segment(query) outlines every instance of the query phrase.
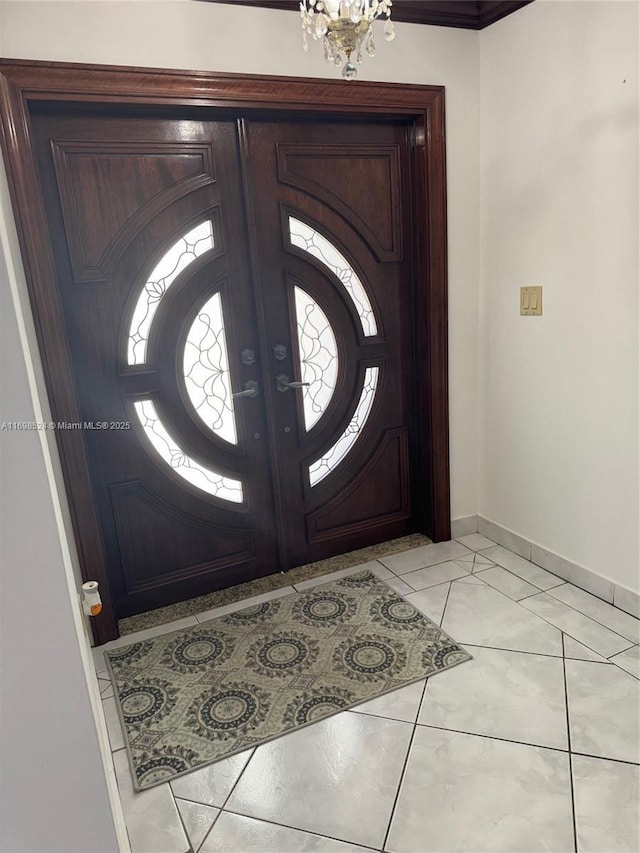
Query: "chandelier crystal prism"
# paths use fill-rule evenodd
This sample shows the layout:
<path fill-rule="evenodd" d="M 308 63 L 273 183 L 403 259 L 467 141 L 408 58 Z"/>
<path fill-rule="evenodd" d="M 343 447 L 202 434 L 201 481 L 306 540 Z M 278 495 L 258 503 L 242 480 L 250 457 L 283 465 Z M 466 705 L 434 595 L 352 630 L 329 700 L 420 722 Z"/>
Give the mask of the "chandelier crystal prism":
<path fill-rule="evenodd" d="M 372 25 L 375 20 L 385 17 L 384 40 L 391 41 L 396 37 L 391 17 L 392 0 L 301 0 L 300 5 L 303 36 L 303 48 L 307 53 L 310 39 L 323 42 L 325 59 L 339 66 L 343 64 L 342 75 L 347 81 L 357 78 L 357 64 L 361 63 L 365 54 L 371 57 L 375 56 L 375 43 Z"/>

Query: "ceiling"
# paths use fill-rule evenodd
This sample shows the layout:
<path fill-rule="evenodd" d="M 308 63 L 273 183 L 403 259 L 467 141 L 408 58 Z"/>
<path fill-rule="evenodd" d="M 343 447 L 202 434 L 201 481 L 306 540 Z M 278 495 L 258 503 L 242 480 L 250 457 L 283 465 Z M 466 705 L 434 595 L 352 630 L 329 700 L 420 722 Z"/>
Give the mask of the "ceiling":
<path fill-rule="evenodd" d="M 392 17 L 395 22 L 407 22 L 479 30 L 529 4 L 532 0 L 393 0 Z M 236 5 L 253 6 L 300 12 L 300 0 L 205 0 L 205 2 L 221 2 Z"/>

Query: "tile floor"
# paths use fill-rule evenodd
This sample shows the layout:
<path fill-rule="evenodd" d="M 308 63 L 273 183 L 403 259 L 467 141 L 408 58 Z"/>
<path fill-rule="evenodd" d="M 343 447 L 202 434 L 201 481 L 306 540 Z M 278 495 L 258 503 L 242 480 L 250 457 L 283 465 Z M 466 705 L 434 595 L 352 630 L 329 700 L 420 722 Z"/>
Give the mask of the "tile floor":
<path fill-rule="evenodd" d="M 94 651 L 116 772 L 133 853 L 363 853 L 373 851 L 398 853 L 636 853 L 640 848 L 639 810 L 640 632 L 638 620 L 577 588 L 480 535 L 472 534 L 451 542 L 429 545 L 365 564 L 475 655 L 474 660 L 251 750 L 142 793 L 134 794 L 103 650 L 192 624 L 295 590 L 291 586 L 124 637 Z M 299 590 L 361 569 L 356 566 L 295 585 Z"/>

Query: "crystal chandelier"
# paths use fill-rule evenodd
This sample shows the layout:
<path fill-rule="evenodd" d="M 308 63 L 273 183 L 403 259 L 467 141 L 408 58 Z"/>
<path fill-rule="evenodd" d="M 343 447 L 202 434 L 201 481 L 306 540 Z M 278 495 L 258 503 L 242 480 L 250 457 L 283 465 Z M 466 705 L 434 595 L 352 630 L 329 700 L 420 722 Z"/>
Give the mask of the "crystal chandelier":
<path fill-rule="evenodd" d="M 309 35 L 315 40 L 322 40 L 326 60 L 337 65 L 344 63 L 342 74 L 346 80 L 354 80 L 358 74 L 352 59 L 358 64 L 362 62 L 364 52 L 371 57 L 375 56 L 375 45 L 372 24 L 378 18 L 385 16 L 384 37 L 388 42 L 395 38 L 393 24 L 390 19 L 392 0 L 301 0 L 300 7 L 302 22 L 304 51 L 308 51 Z"/>

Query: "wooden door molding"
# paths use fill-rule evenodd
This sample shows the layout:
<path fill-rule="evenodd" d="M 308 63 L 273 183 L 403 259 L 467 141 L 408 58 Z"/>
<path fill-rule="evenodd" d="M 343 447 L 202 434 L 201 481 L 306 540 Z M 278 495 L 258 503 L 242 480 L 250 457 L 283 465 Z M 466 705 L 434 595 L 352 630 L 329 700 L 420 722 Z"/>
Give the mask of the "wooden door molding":
<path fill-rule="evenodd" d="M 444 87 L 167 70 L 12 60 L 0 60 L 0 131 L 29 292 L 54 421 L 80 419 L 62 310 L 57 293 L 54 257 L 35 160 L 31 124 L 32 110 L 62 103 L 105 110 L 115 108 L 135 114 L 153 109 L 164 112 L 179 110 L 202 119 L 237 111 L 255 115 L 343 115 L 403 119 L 411 128 L 411 179 L 414 222 L 414 310 L 417 346 L 415 385 L 419 407 L 421 445 L 419 506 L 422 528 L 436 541 L 450 538 L 448 416 L 447 262 Z M 104 611 L 91 621 L 97 644 L 118 637 L 117 621 L 109 594 L 103 545 L 95 509 L 83 436 L 80 430 L 56 430 L 56 434 L 84 579 L 98 579 L 103 595 Z"/>

